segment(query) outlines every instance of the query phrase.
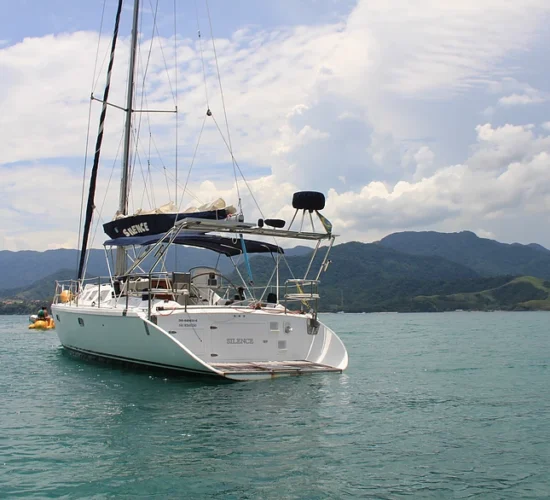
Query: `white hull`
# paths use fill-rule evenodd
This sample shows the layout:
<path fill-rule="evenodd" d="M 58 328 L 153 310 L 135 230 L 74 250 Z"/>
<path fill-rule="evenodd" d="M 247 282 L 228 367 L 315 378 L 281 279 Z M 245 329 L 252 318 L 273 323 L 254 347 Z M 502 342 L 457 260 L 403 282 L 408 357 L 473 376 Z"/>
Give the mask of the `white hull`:
<path fill-rule="evenodd" d="M 288 312 L 281 307 L 254 309 L 248 307 L 192 306 L 185 310 L 174 303 L 172 310 L 162 302 L 155 303 L 151 322 L 147 318 L 147 311 L 142 307 L 132 307 L 127 310 L 121 304 L 110 306 L 76 306 L 73 302 L 53 304 L 52 311 L 56 320 L 56 331 L 63 347 L 84 355 L 163 369 L 215 376 L 235 380 L 251 380 L 329 371 L 343 371 L 348 365 L 348 356 L 344 345 L 334 332 L 320 322 L 316 334 L 308 326 L 312 320 L 310 315 Z"/>

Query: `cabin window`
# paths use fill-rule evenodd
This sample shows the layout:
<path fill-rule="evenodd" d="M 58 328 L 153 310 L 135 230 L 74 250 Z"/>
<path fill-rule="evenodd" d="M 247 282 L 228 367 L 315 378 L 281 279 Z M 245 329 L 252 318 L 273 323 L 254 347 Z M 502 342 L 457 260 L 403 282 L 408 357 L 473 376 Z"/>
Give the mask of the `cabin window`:
<path fill-rule="evenodd" d="M 101 292 L 101 299 L 99 300 L 104 301 L 110 294 L 110 290 L 105 290 Z"/>
<path fill-rule="evenodd" d="M 277 322 L 270 322 L 270 330 L 273 331 L 278 331 L 279 329 L 279 323 Z"/>
<path fill-rule="evenodd" d="M 79 317 L 78 320 L 79 325 L 82 327 L 84 327 L 84 321 L 83 319 Z"/>
<path fill-rule="evenodd" d="M 281 350 L 286 350 L 286 340 L 279 340 L 278 343 L 278 349 Z"/>
<path fill-rule="evenodd" d="M 60 321 L 60 319 L 58 314 L 56 314 L 56 319 L 59 323 Z"/>

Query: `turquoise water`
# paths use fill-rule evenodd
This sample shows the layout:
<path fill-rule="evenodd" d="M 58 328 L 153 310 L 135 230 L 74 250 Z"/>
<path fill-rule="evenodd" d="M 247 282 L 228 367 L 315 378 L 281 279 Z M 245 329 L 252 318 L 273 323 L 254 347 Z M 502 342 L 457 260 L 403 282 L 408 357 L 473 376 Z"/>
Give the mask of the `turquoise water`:
<path fill-rule="evenodd" d="M 480 498 L 487 499 L 550 498 L 550 313 L 450 313 L 422 314 L 325 315 L 322 319 L 340 333 L 350 352 L 350 367 L 345 373 L 244 383 L 227 383 L 134 372 L 74 360 L 63 353 L 53 332 L 29 332 L 25 317 L 0 317 L 0 498 L 220 498 L 224 499 L 427 498 Z"/>

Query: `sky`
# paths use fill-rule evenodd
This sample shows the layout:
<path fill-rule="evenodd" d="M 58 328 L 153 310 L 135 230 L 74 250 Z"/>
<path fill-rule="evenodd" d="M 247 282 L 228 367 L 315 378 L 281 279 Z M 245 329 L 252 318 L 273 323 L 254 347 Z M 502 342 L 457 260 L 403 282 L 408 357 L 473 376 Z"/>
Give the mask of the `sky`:
<path fill-rule="evenodd" d="M 550 181 L 550 4 L 547 0 L 285 0 L 270 2 L 242 0 L 142 0 L 135 108 L 173 112 L 135 114 L 131 211 L 147 210 L 171 201 L 186 209 L 221 197 L 229 204 L 237 204 L 240 194 L 245 218 L 271 217 L 292 218 L 291 195 L 298 190 L 322 191 L 328 199 L 323 214 L 331 220 L 340 241 L 373 242 L 395 231 L 468 231 L 503 242 L 538 243 L 549 247 Z M 101 104 L 90 101 L 90 93 L 101 99 L 116 8 L 116 1 L 25 0 L 0 2 L 0 123 L 2 134 L 0 164 L 0 250 L 40 250 L 78 247 L 81 199 L 86 193 Z M 112 106 L 108 108 L 98 182 L 93 245 L 99 248 L 104 240 L 100 224 L 111 220 L 118 207 L 123 112 Z M 125 1 L 109 102 L 125 107 L 131 5 Z M 236 183 L 228 142 L 247 182 Z"/>

